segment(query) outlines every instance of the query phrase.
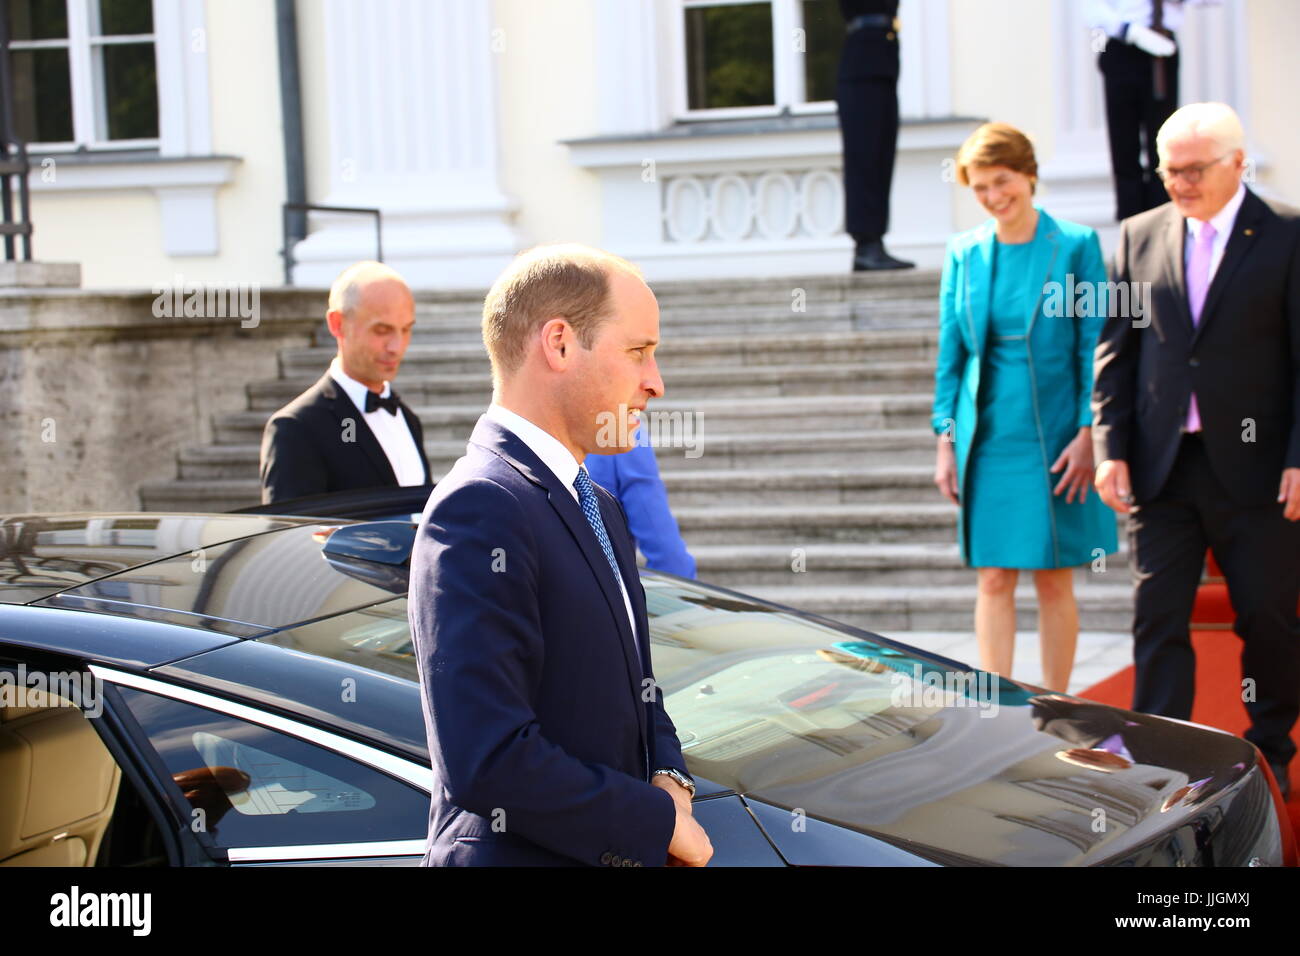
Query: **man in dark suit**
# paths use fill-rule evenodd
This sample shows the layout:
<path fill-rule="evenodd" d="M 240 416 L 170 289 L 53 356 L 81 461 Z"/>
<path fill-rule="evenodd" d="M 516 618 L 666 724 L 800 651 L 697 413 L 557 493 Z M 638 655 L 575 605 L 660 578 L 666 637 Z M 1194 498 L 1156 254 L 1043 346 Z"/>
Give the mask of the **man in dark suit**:
<path fill-rule="evenodd" d="M 550 246 L 524 253 L 499 278 L 484 303 L 483 335 L 493 368 L 494 401 L 473 432 L 466 453 L 432 493 L 421 519 L 410 565 L 409 616 L 424 696 L 424 710 L 434 777 L 426 865 L 703 865 L 713 853 L 707 837 L 692 816 L 693 785 L 651 668 L 646 607 L 624 514 L 612 495 L 594 485 L 582 465 L 585 457 L 629 448 L 640 411 L 664 390 L 654 357 L 659 327 L 657 302 L 633 266 L 613 256 L 580 246 Z"/>
<path fill-rule="evenodd" d="M 1300 212 L 1263 200 L 1243 185 L 1244 138 L 1237 115 L 1224 104 L 1193 104 L 1174 113 L 1158 133 L 1159 171 L 1172 202 L 1123 221 L 1113 267 L 1113 280 L 1143 307 L 1108 319 L 1096 350 L 1093 432 L 1097 459 L 1096 487 L 1109 506 L 1129 515 L 1130 548 L 1136 582 L 1134 710 L 1187 719 L 1192 712 L 1195 659 L 1187 630 L 1208 544 L 1223 570 L 1243 647 L 1244 702 L 1252 723 L 1245 736 L 1262 750 L 1284 790 L 1295 747 L 1288 736 L 1300 712 L 1300 470 Z"/>
<path fill-rule="evenodd" d="M 898 0 L 838 0 L 847 28 L 837 76 L 836 96 L 843 146 L 843 180 L 845 199 L 845 229 L 855 240 L 853 271 L 885 270 L 909 268 L 915 264 L 893 257 L 884 249 L 883 238 L 888 228 L 890 196 L 899 128 L 897 85 L 899 74 Z"/>
<path fill-rule="evenodd" d="M 390 387 L 409 342 L 415 320 L 413 295 L 399 274 L 377 262 L 361 262 L 344 271 L 331 287 L 327 316 L 328 329 L 338 342 L 338 352 L 327 371 L 316 383 L 271 417 L 264 429 L 260 466 L 263 504 L 341 490 L 428 484 L 431 480 L 420 421 Z"/>

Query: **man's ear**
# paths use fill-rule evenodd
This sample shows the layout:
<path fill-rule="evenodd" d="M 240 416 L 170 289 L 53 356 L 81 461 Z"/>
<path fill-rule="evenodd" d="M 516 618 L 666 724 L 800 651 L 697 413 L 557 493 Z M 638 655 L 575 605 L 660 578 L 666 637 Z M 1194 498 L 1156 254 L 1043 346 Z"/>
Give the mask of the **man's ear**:
<path fill-rule="evenodd" d="M 562 371 L 567 365 L 571 349 L 575 347 L 571 326 L 564 318 L 556 317 L 547 321 L 541 328 L 540 337 L 542 351 L 548 365 L 552 371 Z"/>
<path fill-rule="evenodd" d="M 327 326 L 332 336 L 337 339 L 341 337 L 341 333 L 342 323 L 344 318 L 343 313 L 337 310 L 331 310 L 327 312 Z"/>

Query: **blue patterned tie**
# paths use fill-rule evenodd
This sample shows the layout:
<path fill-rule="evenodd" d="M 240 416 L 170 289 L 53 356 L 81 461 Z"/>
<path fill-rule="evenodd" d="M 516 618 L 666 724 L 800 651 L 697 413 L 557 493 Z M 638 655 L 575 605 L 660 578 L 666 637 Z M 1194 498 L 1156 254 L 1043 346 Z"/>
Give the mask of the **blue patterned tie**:
<path fill-rule="evenodd" d="M 594 531 L 604 553 L 614 574 L 615 582 L 621 585 L 621 577 L 612 547 L 600 514 L 593 483 L 584 466 L 580 466 L 574 485 L 578 493 L 580 506 L 588 522 Z"/>

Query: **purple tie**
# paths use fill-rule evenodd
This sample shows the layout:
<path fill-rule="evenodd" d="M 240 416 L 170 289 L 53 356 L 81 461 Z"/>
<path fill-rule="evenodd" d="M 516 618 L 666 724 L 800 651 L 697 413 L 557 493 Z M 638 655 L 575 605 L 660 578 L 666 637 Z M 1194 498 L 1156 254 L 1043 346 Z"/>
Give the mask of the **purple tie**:
<path fill-rule="evenodd" d="M 1210 281 L 1212 253 L 1216 230 L 1210 222 L 1206 221 L 1202 224 L 1193 249 L 1187 271 L 1187 284 L 1189 305 L 1194 326 L 1199 326 L 1200 320 Z M 1192 393 L 1186 423 L 1186 432 L 1197 432 L 1201 430 L 1201 421 L 1195 393 Z"/>

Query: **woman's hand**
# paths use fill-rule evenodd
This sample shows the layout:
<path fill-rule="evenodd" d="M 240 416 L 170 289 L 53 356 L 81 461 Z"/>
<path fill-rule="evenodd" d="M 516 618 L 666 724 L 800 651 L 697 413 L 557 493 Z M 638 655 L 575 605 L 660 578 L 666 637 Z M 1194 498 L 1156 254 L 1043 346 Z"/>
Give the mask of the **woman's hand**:
<path fill-rule="evenodd" d="M 948 435 L 941 435 L 938 440 L 934 481 L 940 492 L 955 505 L 959 505 L 957 474 L 954 445 Z"/>
<path fill-rule="evenodd" d="M 1050 470 L 1053 474 L 1065 470 L 1053 493 L 1058 496 L 1065 490 L 1067 503 L 1073 503 L 1074 495 L 1077 490 L 1080 503 L 1086 501 L 1088 489 L 1093 485 L 1094 473 L 1091 427 L 1082 427 L 1076 436 L 1062 452 Z"/>

